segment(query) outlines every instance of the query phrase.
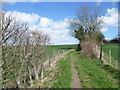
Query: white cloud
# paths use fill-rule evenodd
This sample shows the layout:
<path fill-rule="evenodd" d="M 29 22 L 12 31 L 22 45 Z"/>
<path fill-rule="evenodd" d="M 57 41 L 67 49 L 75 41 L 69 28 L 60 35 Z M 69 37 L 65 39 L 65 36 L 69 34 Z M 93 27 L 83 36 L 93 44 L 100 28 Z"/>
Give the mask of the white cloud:
<path fill-rule="evenodd" d="M 118 25 L 118 9 L 117 8 L 113 8 L 111 9 L 107 9 L 107 14 L 106 12 L 105 16 L 100 17 L 104 19 L 103 20 L 105 24 L 105 25 L 110 26 L 114 26 Z"/>
<path fill-rule="evenodd" d="M 103 28 L 99 31 L 103 32 L 107 32 L 108 30 L 107 26 L 106 28 Z"/>
<path fill-rule="evenodd" d="M 20 22 L 28 23 L 29 29 L 32 31 L 36 30 L 39 31 L 43 31 L 41 32 L 49 34 L 51 40 L 51 44 L 74 44 L 79 42 L 77 40 L 73 38 L 68 38 L 70 37 L 68 33 L 69 32 L 69 28 L 68 30 L 67 28 L 69 24 L 68 23 L 69 19 L 67 18 L 63 19 L 65 20 L 59 21 L 53 21 L 53 20 L 46 17 L 42 17 L 37 14 L 33 13 L 26 13 L 14 11 L 13 12 L 8 11 L 7 13 L 6 11 L 6 16 L 8 16 L 12 13 L 12 16 L 16 18 L 17 21 L 22 21 Z"/>
<path fill-rule="evenodd" d="M 107 26 L 108 27 L 111 26 L 118 27 L 119 26 L 118 23 L 118 9 L 116 8 L 110 8 L 112 9 L 107 9 L 107 11 L 105 15 L 100 17 L 101 18 L 102 18 L 104 23 L 103 26 L 103 28 L 99 31 L 103 32 L 107 32 L 108 30 Z M 120 15 L 120 14 L 119 13 L 119 15 Z"/>
<path fill-rule="evenodd" d="M 64 29 L 69 26 L 68 22 L 70 21 L 66 18 L 62 21 L 54 22 L 52 24 L 52 29 Z"/>
<path fill-rule="evenodd" d="M 41 32 L 45 33 L 49 34 L 51 40 L 51 44 L 68 44 L 72 43 L 70 44 L 78 43 L 78 41 L 76 40 L 72 40 L 71 38 L 67 38 L 69 37 L 68 31 L 69 33 L 69 29 L 66 29 L 66 27 L 60 27 L 63 25 L 61 24 L 62 25 L 58 24 L 60 25 L 59 28 L 56 28 L 56 25 L 55 28 L 53 26 L 45 27 L 41 27 L 40 25 L 36 25 L 29 27 L 33 30 L 43 31 Z M 56 24 L 58 23 L 56 22 L 55 22 Z M 53 21 L 52 23 L 54 23 Z"/>
<path fill-rule="evenodd" d="M 16 20 L 21 22 L 26 23 L 30 25 L 32 25 L 36 23 L 40 18 L 41 17 L 37 14 L 33 13 L 26 13 L 14 11 L 13 12 L 10 11 L 6 12 L 6 16 L 9 16 L 11 14 L 13 18 L 14 16 Z"/>
<path fill-rule="evenodd" d="M 69 34 L 68 35 L 69 30 L 68 29 L 64 29 L 58 28 L 60 29 L 56 28 L 58 29 L 54 29 L 51 27 L 41 27 L 38 25 L 33 25 L 35 26 L 31 26 L 32 31 L 33 30 L 42 31 L 44 33 L 50 34 L 49 35 L 51 40 L 51 44 L 74 44 L 79 42 L 75 39 L 68 38 Z"/>
<path fill-rule="evenodd" d="M 106 38 L 104 39 L 109 41 L 111 39 L 108 38 Z"/>
<path fill-rule="evenodd" d="M 46 27 L 51 26 L 52 22 L 53 22 L 52 19 L 50 19 L 45 17 L 41 17 L 40 19 L 39 26 L 42 27 Z"/>

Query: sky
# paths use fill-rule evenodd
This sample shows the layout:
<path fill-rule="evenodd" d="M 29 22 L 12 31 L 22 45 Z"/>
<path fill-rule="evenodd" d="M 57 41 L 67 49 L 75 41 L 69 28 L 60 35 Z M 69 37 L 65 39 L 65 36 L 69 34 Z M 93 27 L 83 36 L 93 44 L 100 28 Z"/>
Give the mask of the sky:
<path fill-rule="evenodd" d="M 16 20 L 18 20 L 25 23 L 27 22 L 30 29 L 31 30 L 35 31 L 33 30 L 41 31 L 45 33 L 49 34 L 51 40 L 50 43 L 54 45 L 69 44 L 77 44 L 78 42 L 78 40 L 73 37 L 69 34 L 70 31 L 68 27 L 69 27 L 69 20 L 74 19 L 76 16 L 76 12 L 79 7 L 84 5 L 92 7 L 96 7 L 97 6 L 101 8 L 101 18 L 103 18 L 105 25 L 102 27 L 100 31 L 104 34 L 105 38 L 109 40 L 117 36 L 118 34 L 118 3 L 116 2 L 11 2 L 5 3 L 7 2 L 3 3 L 3 10 L 7 13 L 5 14 L 9 16 L 12 11 L 12 15 L 18 19 Z"/>

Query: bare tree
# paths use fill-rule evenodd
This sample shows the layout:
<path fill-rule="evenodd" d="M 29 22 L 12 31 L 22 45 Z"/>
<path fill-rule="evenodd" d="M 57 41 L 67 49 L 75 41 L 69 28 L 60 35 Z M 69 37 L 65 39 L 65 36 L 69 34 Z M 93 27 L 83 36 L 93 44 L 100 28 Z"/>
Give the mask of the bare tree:
<path fill-rule="evenodd" d="M 33 61 L 33 63 L 32 63 L 34 67 L 36 78 L 37 80 L 39 78 L 39 74 L 40 70 L 42 67 L 41 67 L 44 61 L 43 62 L 43 58 L 44 58 L 47 46 L 47 44 L 49 40 L 48 36 L 43 34 L 40 32 L 32 32 L 32 37 L 33 35 L 32 40 L 34 40 L 34 41 L 36 45 L 35 50 L 32 52 L 34 53 L 32 58 L 34 58 Z"/>
<path fill-rule="evenodd" d="M 94 46 L 95 48 L 97 44 L 98 45 L 101 41 L 100 41 L 97 39 L 99 35 L 99 39 L 101 35 L 102 36 L 103 36 L 102 33 L 96 34 L 94 33 L 98 33 L 100 29 L 103 24 L 103 20 L 100 17 L 100 9 L 98 8 L 91 8 L 87 6 L 82 6 L 78 9 L 77 14 L 77 15 L 76 19 L 72 20 L 70 23 L 70 27 L 69 27 L 71 30 L 72 31 L 72 35 L 80 41 L 80 46 L 81 44 L 80 48 L 82 48 L 83 53 L 84 51 L 84 55 L 93 56 L 97 56 L 95 54 Z M 88 53 L 85 54 L 86 49 L 88 50 L 87 48 L 90 44 L 91 46 L 91 48 L 88 48 L 92 50 L 88 51 Z M 94 52 L 90 54 L 92 55 L 89 55 L 89 52 Z M 102 39 L 101 40 L 104 38 L 102 37 L 101 37 Z M 84 47 L 85 50 L 83 50 Z M 86 45 L 88 46 L 85 46 Z"/>
<path fill-rule="evenodd" d="M 23 54 L 25 58 L 26 71 L 29 73 L 27 73 L 29 77 L 30 81 L 30 85 L 32 86 L 33 85 L 33 81 L 32 77 L 33 75 L 31 74 L 33 74 L 36 76 L 33 78 L 38 79 L 40 76 L 39 77 L 40 71 L 42 67 L 42 65 L 44 61 L 44 57 L 46 53 L 46 49 L 49 41 L 49 39 L 47 35 L 42 34 L 42 32 L 39 32 L 35 31 L 33 32 L 29 32 L 29 34 L 27 33 L 26 37 L 25 35 L 24 52 Z"/>
<path fill-rule="evenodd" d="M 2 12 L 1 21 L 2 25 L 1 23 L 1 28 L 0 33 L 2 37 L 2 40 L 0 42 L 0 46 L 2 46 L 2 58 L 3 62 L 2 66 L 3 70 L 2 74 L 3 78 L 3 87 L 6 87 L 6 85 L 4 85 L 12 79 L 9 79 L 13 77 L 16 78 L 17 83 L 18 81 L 18 77 L 20 76 L 20 72 L 22 71 L 19 71 L 22 66 L 22 62 L 20 58 L 20 52 L 19 54 L 20 50 L 19 52 L 20 49 L 18 47 L 19 42 L 18 41 L 18 37 L 22 35 L 28 28 L 27 28 L 26 24 L 21 24 L 15 21 L 15 19 L 11 17 L 12 14 L 7 17 L 5 17 L 5 12 Z"/>
<path fill-rule="evenodd" d="M 40 76 L 40 71 L 42 67 L 42 63 L 44 62 L 44 58 L 46 53 L 47 46 L 49 41 L 49 38 L 47 34 L 43 34 L 42 32 L 30 32 L 28 27 L 27 24 L 23 24 L 16 21 L 15 18 L 12 18 L 12 14 L 7 17 L 5 17 L 5 13 L 3 11 L 2 15 L 3 13 L 1 20 L 2 18 L 2 22 L 0 34 L 2 35 L 2 41 L 1 39 L 0 44 L 2 47 L 2 58 L 3 62 L 2 66 L 3 70 L 2 75 L 3 75 L 2 79 L 3 83 L 3 87 L 14 87 L 23 88 L 29 85 L 33 85 L 34 80 L 39 78 Z M 33 78 L 33 75 L 35 75 L 35 78 Z"/>

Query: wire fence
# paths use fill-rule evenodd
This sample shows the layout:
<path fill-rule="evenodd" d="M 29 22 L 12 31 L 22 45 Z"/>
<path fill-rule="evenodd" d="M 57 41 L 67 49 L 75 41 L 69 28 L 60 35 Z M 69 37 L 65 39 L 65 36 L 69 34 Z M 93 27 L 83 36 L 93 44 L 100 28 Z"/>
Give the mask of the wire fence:
<path fill-rule="evenodd" d="M 118 65 L 118 60 L 115 60 L 112 56 L 112 51 L 113 50 L 109 49 L 109 54 L 103 53 L 102 61 L 106 64 L 111 66 L 117 69 L 119 68 Z"/>

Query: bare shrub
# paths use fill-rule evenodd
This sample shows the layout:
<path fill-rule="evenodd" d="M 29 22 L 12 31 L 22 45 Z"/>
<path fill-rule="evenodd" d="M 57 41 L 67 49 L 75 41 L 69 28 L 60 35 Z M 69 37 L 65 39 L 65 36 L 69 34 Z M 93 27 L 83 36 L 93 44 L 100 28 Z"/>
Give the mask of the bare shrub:
<path fill-rule="evenodd" d="M 84 39 L 85 40 L 81 42 L 81 48 L 82 46 L 81 55 L 92 58 L 100 58 L 98 57 L 99 55 L 97 48 L 96 49 L 97 44 L 95 40 L 91 38 L 89 34 L 86 34 Z"/>
<path fill-rule="evenodd" d="M 44 58 L 46 53 L 47 46 L 49 43 L 49 38 L 47 34 L 42 34 L 44 33 L 35 31 L 33 32 L 29 32 L 29 28 L 28 28 L 27 24 L 23 24 L 16 21 L 15 20 L 15 19 L 11 17 L 11 15 L 7 17 L 5 17 L 5 13 L 3 12 L 2 18 L 2 22 L 1 26 L 2 28 L 0 33 L 2 36 L 2 41 L 1 39 L 0 44 L 2 47 L 2 58 L 3 62 L 2 67 L 3 68 L 2 75 L 3 87 L 6 88 L 11 88 L 15 87 L 22 88 L 26 87 L 30 85 L 33 85 L 33 80 L 38 79 L 40 76 L 40 70 L 42 67 L 42 63 L 44 62 Z M 36 76 L 33 78 L 34 74 Z"/>
<path fill-rule="evenodd" d="M 82 47 L 84 44 L 84 46 L 81 51 L 81 55 L 86 56 L 92 58 L 97 58 L 97 54 L 94 48 L 95 48 L 95 44 L 94 46 L 91 42 L 87 42 L 83 44 L 82 43 Z"/>

